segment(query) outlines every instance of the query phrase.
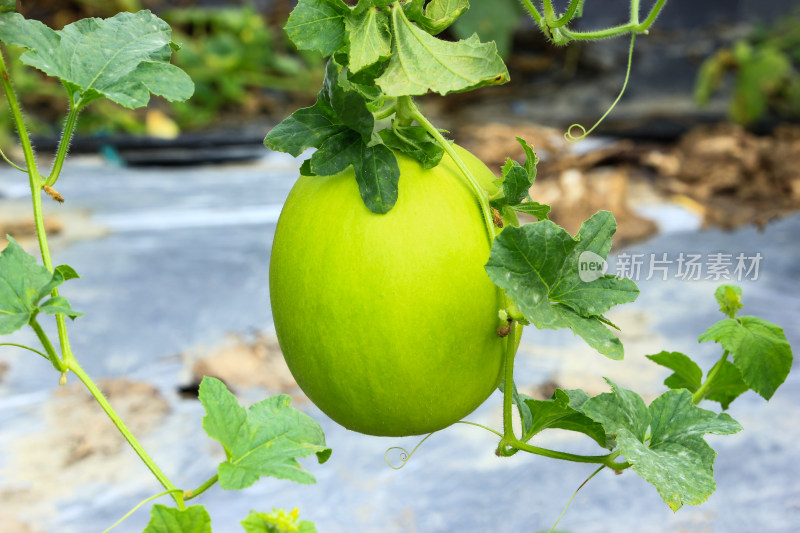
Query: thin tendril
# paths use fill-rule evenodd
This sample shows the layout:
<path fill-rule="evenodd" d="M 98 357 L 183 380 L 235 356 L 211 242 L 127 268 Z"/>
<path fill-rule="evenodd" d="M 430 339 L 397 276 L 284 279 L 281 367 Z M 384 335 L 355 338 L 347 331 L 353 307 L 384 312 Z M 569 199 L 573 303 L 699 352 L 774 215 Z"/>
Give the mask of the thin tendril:
<path fill-rule="evenodd" d="M 385 453 L 385 460 L 388 466 L 393 469 L 398 470 L 404 467 L 416 451 L 433 433 L 430 433 L 425 437 L 414 447 L 410 453 L 405 449 L 401 447 L 392 447 L 387 449 Z M 400 452 L 399 458 L 401 462 L 400 466 L 395 466 L 390 463 L 388 455 L 391 450 L 399 450 Z"/>
<path fill-rule="evenodd" d="M 33 348 L 24 345 L 13 343 L 0 343 L 0 346 L 12 346 L 20 348 L 25 349 L 38 354 L 48 360 L 50 359 L 47 355 Z"/>
<path fill-rule="evenodd" d="M 121 523 L 142 506 L 150 501 L 173 492 L 183 492 L 179 489 L 173 489 L 155 495 L 147 498 L 138 504 L 116 522 L 102 532 L 102 533 L 106 533 L 113 529 Z"/>
<path fill-rule="evenodd" d="M 10 160 L 1 149 L 0 152 L 0 156 L 8 163 L 13 167 L 23 172 L 27 173 L 27 170 L 17 165 Z"/>
<path fill-rule="evenodd" d="M 549 533 L 553 533 L 558 524 L 565 514 L 578 492 L 598 473 L 606 466 L 604 465 L 595 470 L 576 490 L 570 499 L 567 503 L 561 514 L 548 532 Z"/>
<path fill-rule="evenodd" d="M 620 92 L 616 99 L 607 110 L 593 126 L 588 131 L 580 124 L 571 124 L 564 134 L 564 138 L 569 142 L 577 142 L 584 139 L 587 136 L 604 120 L 615 107 L 625 92 L 630 76 L 635 38 L 636 34 L 632 33 L 626 74 L 624 82 Z M 573 128 L 581 129 L 581 134 L 578 136 L 574 136 L 572 132 Z"/>
<path fill-rule="evenodd" d="M 502 438 L 503 437 L 502 433 L 501 433 L 486 426 L 476 423 L 468 421 L 458 421 L 457 423 L 475 426 L 486 430 Z"/>

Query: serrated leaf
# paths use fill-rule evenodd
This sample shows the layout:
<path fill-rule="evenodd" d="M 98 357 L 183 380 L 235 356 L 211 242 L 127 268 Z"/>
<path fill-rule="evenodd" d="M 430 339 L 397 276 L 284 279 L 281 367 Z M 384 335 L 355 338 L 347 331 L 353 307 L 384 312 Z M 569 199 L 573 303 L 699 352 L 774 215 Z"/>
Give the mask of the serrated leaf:
<path fill-rule="evenodd" d="M 734 364 L 727 360 L 718 362 L 708 373 L 716 372 L 705 393 L 705 398 L 709 400 L 719 402 L 723 410 L 728 409 L 730 403 L 743 393 L 749 389 L 748 385 L 744 382 L 741 372 Z"/>
<path fill-rule="evenodd" d="M 219 465 L 218 471 L 220 487 L 227 489 L 242 489 L 250 486 L 262 476 L 270 476 L 302 483 L 313 483 L 316 479 L 302 468 L 296 459 L 316 454 L 320 464 L 330 456 L 330 449 L 326 447 L 322 429 L 313 419 L 290 406 L 291 399 L 285 394 L 268 398 L 245 409 L 218 378 L 205 377 L 201 383 L 199 397 L 206 413 L 203 419 L 203 427 L 209 436 L 222 444 L 226 452 L 227 460 Z"/>
<path fill-rule="evenodd" d="M 715 298 L 720 306 L 720 310 L 730 318 L 734 318 L 738 311 L 743 305 L 741 301 L 742 296 L 742 292 L 741 288 L 737 286 L 724 284 L 718 287 L 715 292 Z"/>
<path fill-rule="evenodd" d="M 317 530 L 313 522 L 307 521 L 300 521 L 298 518 L 298 510 L 296 509 L 288 513 L 282 509 L 273 509 L 273 513 L 267 513 L 251 511 L 247 517 L 240 522 L 247 533 L 286 533 L 290 532 L 305 533 L 317 533 Z"/>
<path fill-rule="evenodd" d="M 692 360 L 687 356 L 679 352 L 671 352 L 663 351 L 656 354 L 645 356 L 650 360 L 675 372 L 667 378 L 664 383 L 672 389 L 686 388 L 691 392 L 696 392 L 702 383 L 703 374 L 701 368 Z"/>
<path fill-rule="evenodd" d="M 498 55 L 494 43 L 481 43 L 475 34 L 468 39 L 456 42 L 450 42 L 437 39 L 407 19 L 401 8 L 395 6 L 392 11 L 393 37 L 393 54 L 386 69 L 376 82 L 387 96 L 420 95 L 431 91 L 443 94 L 469 90 L 488 85 L 495 85 L 507 82 L 509 78 L 507 69 Z"/>
<path fill-rule="evenodd" d="M 10 236 L 6 236 L 9 243 L 0 255 L 0 335 L 9 334 L 25 326 L 39 307 L 39 302 L 64 281 L 78 277 L 71 267 L 64 265 L 58 266 L 52 274 L 42 265 L 38 264 L 35 258 L 29 254 Z M 69 316 L 76 317 L 82 314 L 71 309 L 66 299 L 61 297 L 47 305 L 42 311 L 57 313 L 65 312 L 59 308 L 69 309 Z"/>
<path fill-rule="evenodd" d="M 391 54 L 391 34 L 389 26 L 389 18 L 387 13 L 378 11 L 374 6 L 360 12 L 354 12 L 344 20 L 350 47 L 348 67 L 355 73 L 375 63 L 389 58 Z"/>
<path fill-rule="evenodd" d="M 522 203 L 528 195 L 529 191 L 535 180 L 537 171 L 538 158 L 526 141 L 517 136 L 517 140 L 526 152 L 526 160 L 523 165 L 508 157 L 502 169 L 502 177 L 501 181 L 504 193 L 503 196 L 491 202 L 492 206 L 499 210 L 506 205 L 515 206 Z"/>
<path fill-rule="evenodd" d="M 523 441 L 527 441 L 534 435 L 547 428 L 554 428 L 583 433 L 590 437 L 603 447 L 613 448 L 613 442 L 609 445 L 603 426 L 578 410 L 589 397 L 584 391 L 565 391 L 557 388 L 550 400 L 525 399 L 525 403 L 528 407 L 533 421 L 528 431 L 524 433 Z M 572 405 L 574 395 L 578 408 Z"/>
<path fill-rule="evenodd" d="M 28 49 L 20 58 L 23 63 L 37 68 L 49 75 L 60 78 L 73 97 L 77 94 L 77 105 L 81 107 L 100 97 L 105 97 L 126 107 L 133 108 L 148 104 L 150 92 L 171 100 L 184 101 L 192 95 L 195 87 L 187 74 L 168 62 L 171 54 L 171 29 L 165 22 L 147 10 L 134 13 L 123 12 L 107 19 L 84 19 L 68 25 L 61 30 L 55 31 L 36 21 L 26 19 L 17 13 L 0 13 L 0 40 L 9 44 L 22 46 Z"/>
<path fill-rule="evenodd" d="M 385 145 L 394 151 L 403 153 L 419 162 L 423 168 L 428 169 L 435 167 L 441 160 L 444 150 L 434 138 L 421 126 L 395 126 L 377 132 Z"/>
<path fill-rule="evenodd" d="M 685 389 L 667 391 L 646 407 L 642 399 L 635 392 L 624 389 L 609 381 L 613 391 L 587 400 L 581 409 L 586 415 L 602 424 L 607 433 L 614 436 L 624 458 L 642 478 L 654 485 L 666 503 L 675 511 L 685 504 L 696 505 L 706 500 L 716 487 L 713 475 L 713 463 L 716 453 L 702 438 L 708 433 L 722 435 L 735 433 L 741 430 L 741 426 L 727 414 L 718 414 L 699 408 L 693 404 L 691 393 Z M 649 427 L 650 440 L 644 441 Z"/>
<path fill-rule="evenodd" d="M 319 52 L 324 56 L 329 56 L 346 44 L 345 17 L 350 13 L 350 8 L 340 0 L 300 0 L 290 15 L 284 28 L 290 38 L 300 50 L 314 50 Z"/>
<path fill-rule="evenodd" d="M 712 340 L 721 344 L 723 348 L 733 354 L 733 363 L 740 370 L 745 383 L 752 389 L 768 401 L 777 389 L 785 380 L 791 368 L 793 357 L 791 348 L 781 327 L 754 316 L 743 316 L 734 319 L 728 318 L 714 324 L 698 338 L 700 342 Z"/>
<path fill-rule="evenodd" d="M 151 518 L 143 532 L 144 533 L 211 533 L 211 520 L 209 515 L 204 506 L 200 505 L 191 506 L 183 510 L 171 507 L 167 507 L 161 504 L 155 504 L 151 509 Z"/>
<path fill-rule="evenodd" d="M 408 19 L 415 22 L 426 31 L 432 35 L 436 35 L 448 27 L 470 8 L 469 0 L 432 0 L 426 4 L 426 0 L 413 0 L 404 6 L 404 10 Z"/>
<path fill-rule="evenodd" d="M 341 133 L 346 128 L 335 114 L 327 102 L 318 100 L 314 105 L 306 108 L 299 109 L 269 131 L 263 142 L 270 149 L 287 153 L 296 157 L 309 148 L 319 148 L 322 143 L 334 134 Z"/>
<path fill-rule="evenodd" d="M 510 208 L 518 212 L 527 214 L 536 217 L 539 221 L 548 219 L 548 215 L 551 210 L 550 206 L 536 202 L 530 201 L 510 206 Z"/>
<path fill-rule="evenodd" d="M 506 291 L 529 321 L 541 329 L 553 329 L 570 328 L 601 353 L 615 359 L 621 359 L 623 355 L 622 345 L 606 326 L 602 314 L 615 305 L 634 301 L 638 295 L 638 289 L 632 280 L 602 275 L 598 278 L 583 282 L 580 276 L 579 266 L 581 255 L 588 251 L 604 260 L 610 249 L 612 236 L 616 229 L 616 224 L 611 213 L 601 211 L 584 223 L 574 239 L 563 228 L 548 220 L 516 227 L 506 227 L 493 242 L 490 257 L 485 268 L 493 282 Z"/>

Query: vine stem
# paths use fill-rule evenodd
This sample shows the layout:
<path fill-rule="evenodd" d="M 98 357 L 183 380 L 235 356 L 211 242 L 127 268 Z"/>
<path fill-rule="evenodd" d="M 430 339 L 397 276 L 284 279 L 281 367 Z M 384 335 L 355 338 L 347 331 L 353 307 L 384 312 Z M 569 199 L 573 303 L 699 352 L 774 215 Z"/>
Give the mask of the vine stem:
<path fill-rule="evenodd" d="M 49 271 L 53 272 L 53 267 L 44 224 L 42 206 L 41 189 L 44 183 L 39 174 L 36 165 L 31 142 L 22 115 L 20 106 L 13 89 L 2 52 L 0 52 L 0 82 L 3 86 L 10 109 L 17 128 L 21 146 L 24 154 L 30 186 L 35 227 L 43 264 Z M 63 314 L 57 314 L 56 319 L 62 356 L 62 361 L 74 360 L 68 340 L 65 318 Z M 55 297 L 59 296 L 58 288 L 52 290 L 51 295 Z"/>
<path fill-rule="evenodd" d="M 712 382 L 724 364 L 728 357 L 730 352 L 725 350 L 717 364 L 710 371 L 705 381 L 697 390 L 692 397 L 693 404 L 697 404 L 703 400 Z"/>
<path fill-rule="evenodd" d="M 45 183 L 46 186 L 53 186 L 59 177 L 77 121 L 78 115 L 80 110 L 79 106 L 75 104 L 73 96 L 69 95 L 70 106 L 64 129 L 50 174 Z"/>
<path fill-rule="evenodd" d="M 132 448 L 166 490 L 171 494 L 179 509 L 185 509 L 183 492 L 174 485 L 153 461 L 110 404 L 100 389 L 77 362 L 73 360 L 68 363 L 68 367 L 83 383 Z"/>
<path fill-rule="evenodd" d="M 425 129 L 429 134 L 433 136 L 440 145 L 453 160 L 465 178 L 479 204 L 484 220 L 490 245 L 494 238 L 495 234 L 493 219 L 488 201 L 488 192 L 480 186 L 469 169 L 447 140 L 443 136 L 439 131 L 420 111 L 414 103 L 410 96 L 400 96 L 398 100 L 398 117 L 402 120 L 404 116 L 413 119 Z"/>
<path fill-rule="evenodd" d="M 194 490 L 185 491 L 183 495 L 184 500 L 189 500 L 198 496 L 212 486 L 217 482 L 219 477 L 217 473 Z"/>
<path fill-rule="evenodd" d="M 62 353 L 59 357 L 48 337 L 33 316 L 29 322 L 39 338 L 54 366 L 63 374 L 67 371 L 72 371 L 80 379 L 143 462 L 175 500 L 178 507 L 184 509 L 183 495 L 157 466 L 111 406 L 101 391 L 83 369 L 73 356 L 67 335 L 65 318 L 63 314 L 57 314 L 56 319 Z M 25 159 L 32 197 L 34 219 L 39 246 L 44 266 L 52 273 L 53 267 L 43 221 L 41 190 L 46 183 L 40 176 L 36 166 L 32 145 L 23 119 L 20 106 L 13 89 L 2 52 L 0 50 L 0 83 L 3 87 L 18 133 Z M 63 163 L 71 133 L 74 128 L 79 106 L 73 105 L 75 99 L 70 95 L 71 108 L 57 157 L 62 160 L 54 165 L 54 172 L 50 175 L 57 177 Z M 58 292 L 55 288 L 51 293 L 54 297 L 58 296 Z"/>
<path fill-rule="evenodd" d="M 513 348 L 514 342 L 508 341 L 505 358 L 505 375 L 503 405 L 503 435 L 497 450 L 499 455 L 509 456 L 519 450 L 551 458 L 581 463 L 601 464 L 616 471 L 620 471 L 630 467 L 628 462 L 614 462 L 620 453 L 619 451 L 600 456 L 590 456 L 574 454 L 552 450 L 535 446 L 525 443 L 518 439 L 514 433 L 512 416 L 513 392 L 513 369 L 516 352 Z M 512 329 L 506 339 L 514 339 L 516 323 L 512 323 Z"/>

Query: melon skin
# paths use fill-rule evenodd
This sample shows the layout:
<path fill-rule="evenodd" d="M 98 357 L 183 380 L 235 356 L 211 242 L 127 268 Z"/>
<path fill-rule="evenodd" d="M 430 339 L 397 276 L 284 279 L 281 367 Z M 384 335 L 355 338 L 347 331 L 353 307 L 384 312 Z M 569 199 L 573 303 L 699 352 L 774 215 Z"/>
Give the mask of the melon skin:
<path fill-rule="evenodd" d="M 426 171 L 411 158 L 397 154 L 400 173 L 398 201 L 390 212 L 379 215 L 368 211 L 361 198 L 352 168 L 334 176 L 301 176 L 288 196 L 277 225 L 270 264 L 269 287 L 275 330 L 286 361 L 301 390 L 330 418 L 350 430 L 377 436 L 419 435 L 442 429 L 470 414 L 494 391 L 502 376 L 505 340 L 497 336 L 498 311 L 502 306 L 502 291 L 491 282 L 484 269 L 490 248 L 480 208 L 452 159 L 446 153 L 439 165 Z M 460 155 L 480 183 L 489 189 L 495 176 L 475 156 L 456 146 Z"/>

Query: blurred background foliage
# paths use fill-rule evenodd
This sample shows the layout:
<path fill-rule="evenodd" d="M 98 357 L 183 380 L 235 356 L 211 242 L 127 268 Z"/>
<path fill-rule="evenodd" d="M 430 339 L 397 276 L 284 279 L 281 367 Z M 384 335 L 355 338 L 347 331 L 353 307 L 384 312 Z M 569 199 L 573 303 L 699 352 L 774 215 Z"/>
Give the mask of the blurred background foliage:
<path fill-rule="evenodd" d="M 742 125 L 749 125 L 761 119 L 769 112 L 788 118 L 800 118 L 800 10 L 789 17 L 780 18 L 773 24 L 756 26 L 748 37 L 738 40 L 728 47 L 721 48 L 704 62 L 699 71 L 695 93 L 695 97 L 699 104 L 705 105 L 715 93 L 723 89 L 728 74 L 733 80 L 728 111 L 731 120 Z"/>
<path fill-rule="evenodd" d="M 218 2 L 216 6 L 197 1 L 161 0 L 26 0 L 18 4 L 18 10 L 27 17 L 40 20 L 57 29 L 83 17 L 109 17 L 121 11 L 151 9 L 173 26 L 173 40 L 183 47 L 173 57 L 173 63 L 185 70 L 195 82 L 195 94 L 188 102 L 172 103 L 154 97 L 146 109 L 128 110 L 105 99 L 95 103 L 82 113 L 78 128 L 80 133 L 93 135 L 128 134 L 174 137 L 178 132 L 230 127 L 252 117 L 271 117 L 279 121 L 287 109 L 313 100 L 322 80 L 323 60 L 316 54 L 297 51 L 281 30 L 293 2 L 270 2 L 270 9 L 257 9 L 255 2 Z M 19 64 L 16 60 L 23 50 L 7 46 L 4 51 L 9 57 L 13 82 L 29 119 L 32 133 L 45 137 L 57 135 L 67 110 L 62 87 L 36 70 Z M 12 126 L 9 114 L 2 114 L 0 127 L 7 138 Z"/>
<path fill-rule="evenodd" d="M 196 85 L 195 95 L 186 103 L 170 103 L 155 97 L 147 108 L 131 111 L 103 99 L 87 109 L 79 122 L 79 136 L 101 136 L 121 134 L 173 138 L 183 132 L 240 129 L 243 123 L 276 123 L 297 107 L 311 104 L 321 83 L 324 63 L 319 55 L 296 50 L 282 29 L 297 0 L 19 0 L 17 9 L 27 17 L 40 20 L 57 29 L 86 16 L 107 17 L 122 11 L 152 10 L 173 26 L 174 40 L 183 46 L 172 61 L 189 73 Z M 765 117 L 800 118 L 800 13 L 757 26 L 747 36 L 724 40 L 705 52 L 691 67 L 696 75 L 695 98 L 699 104 L 727 99 L 730 119 L 749 126 Z M 593 60 L 581 43 L 558 49 L 547 45 L 516 0 L 473 0 L 471 8 L 448 32 L 451 38 L 462 38 L 477 32 L 483 41 L 494 40 L 513 73 L 517 93 L 493 89 L 492 98 L 555 98 L 569 90 L 567 83 L 586 86 L 587 78 L 575 75 L 580 71 L 602 73 L 605 52 L 596 52 Z M 15 61 L 22 51 L 6 47 L 15 87 L 29 119 L 32 133 L 41 138 L 56 138 L 67 110 L 60 84 Z M 626 101 L 659 86 L 660 81 L 647 82 L 648 72 L 639 73 Z M 13 127 L 8 113 L 0 113 L 0 143 L 12 142 Z M 592 90 L 595 96 L 569 97 L 574 101 L 598 100 L 599 109 L 608 106 L 604 95 Z M 651 63 L 658 53 L 643 45 L 637 51 Z M 672 17 L 686 10 L 681 0 L 671 0 Z M 472 95 L 458 95 L 451 100 L 463 108 L 462 98 L 483 98 L 481 90 Z M 616 59 L 610 75 L 620 74 Z M 611 82 L 612 92 L 618 91 L 616 76 Z M 652 42 L 657 42 L 660 29 L 656 28 Z M 665 14 L 664 28 L 670 27 Z M 597 113 L 590 106 L 589 116 Z M 530 106 L 542 108 L 537 101 Z"/>

